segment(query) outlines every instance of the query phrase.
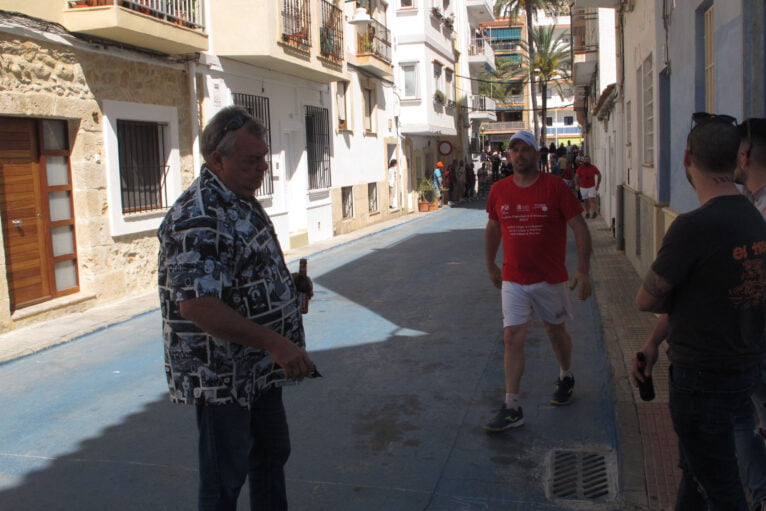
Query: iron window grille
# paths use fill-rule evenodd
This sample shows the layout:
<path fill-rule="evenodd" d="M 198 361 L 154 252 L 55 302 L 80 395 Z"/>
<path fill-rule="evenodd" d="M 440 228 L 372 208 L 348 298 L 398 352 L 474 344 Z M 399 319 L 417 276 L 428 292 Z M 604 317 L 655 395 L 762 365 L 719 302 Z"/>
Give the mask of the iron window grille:
<path fill-rule="evenodd" d="M 313 190 L 330 188 L 331 183 L 329 110 L 325 108 L 307 106 L 305 112 L 306 128 L 306 136 L 308 159 L 309 189 Z"/>
<path fill-rule="evenodd" d="M 368 183 L 368 210 L 371 214 L 379 211 L 378 204 L 378 190 L 377 183 L 373 182 L 374 183 Z"/>
<path fill-rule="evenodd" d="M 123 214 L 138 213 L 169 208 L 166 183 L 168 169 L 165 142 L 166 125 L 153 122 L 117 120 L 119 165 L 122 208 Z"/>
<path fill-rule="evenodd" d="M 343 219 L 352 219 L 354 216 L 353 191 L 353 187 L 350 186 L 346 187 L 342 187 L 341 191 L 342 195 L 342 213 Z"/>
<path fill-rule="evenodd" d="M 322 56 L 334 62 L 339 63 L 343 61 L 343 11 L 327 0 L 321 0 L 320 52 Z"/>
<path fill-rule="evenodd" d="M 308 0 L 282 0 L 282 38 L 285 43 L 302 49 L 307 51 L 311 46 L 310 34 L 311 32 L 311 25 L 310 6 Z"/>
<path fill-rule="evenodd" d="M 272 195 L 274 191 L 273 180 L 273 174 L 271 152 L 270 127 L 270 107 L 269 98 L 241 93 L 232 93 L 234 104 L 243 107 L 254 117 L 262 121 L 266 128 L 265 140 L 269 149 L 266 157 L 269 167 L 264 177 L 262 185 L 256 192 L 256 196 L 260 197 L 265 196 Z"/>

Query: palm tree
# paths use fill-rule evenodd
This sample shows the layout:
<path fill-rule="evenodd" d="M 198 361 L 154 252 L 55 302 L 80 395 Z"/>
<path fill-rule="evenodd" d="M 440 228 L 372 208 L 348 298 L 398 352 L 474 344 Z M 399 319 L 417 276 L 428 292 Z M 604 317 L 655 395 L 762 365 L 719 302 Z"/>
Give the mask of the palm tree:
<path fill-rule="evenodd" d="M 554 37 L 555 26 L 539 27 L 537 31 L 533 33 L 532 42 L 533 51 L 528 51 L 527 55 L 532 55 L 522 67 L 526 73 L 538 79 L 540 83 L 542 101 L 541 116 L 544 121 L 547 115 L 547 89 L 552 85 L 562 99 L 565 95 L 564 86 L 571 86 L 570 81 L 571 60 L 570 45 L 562 40 L 566 33 L 562 33 Z M 547 124 L 543 121 L 540 136 L 542 145 L 546 143 Z"/>
<path fill-rule="evenodd" d="M 497 16 L 504 17 L 514 20 L 518 18 L 522 10 L 524 11 L 526 16 L 527 36 L 527 46 L 534 52 L 534 45 L 529 44 L 533 35 L 533 21 L 537 14 L 537 9 L 542 9 L 552 15 L 557 14 L 565 4 L 565 0 L 496 0 L 495 9 Z M 534 129 L 534 133 L 537 134 L 539 130 L 539 122 L 537 116 L 537 105 L 535 81 L 534 75 L 530 74 L 529 79 L 532 102 Z M 534 54 L 530 54 L 530 59 L 534 58 Z"/>

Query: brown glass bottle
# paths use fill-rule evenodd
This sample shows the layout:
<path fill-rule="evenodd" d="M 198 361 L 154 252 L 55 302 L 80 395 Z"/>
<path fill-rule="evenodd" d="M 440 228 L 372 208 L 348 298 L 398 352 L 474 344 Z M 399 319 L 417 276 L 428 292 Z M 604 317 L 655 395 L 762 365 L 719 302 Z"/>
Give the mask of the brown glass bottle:
<path fill-rule="evenodd" d="M 643 370 L 646 365 L 646 359 L 643 352 L 637 352 L 636 357 L 638 363 L 638 367 L 645 381 L 637 381 L 641 399 L 645 401 L 652 401 L 655 397 L 655 391 L 652 378 L 649 376 L 644 375 Z"/>

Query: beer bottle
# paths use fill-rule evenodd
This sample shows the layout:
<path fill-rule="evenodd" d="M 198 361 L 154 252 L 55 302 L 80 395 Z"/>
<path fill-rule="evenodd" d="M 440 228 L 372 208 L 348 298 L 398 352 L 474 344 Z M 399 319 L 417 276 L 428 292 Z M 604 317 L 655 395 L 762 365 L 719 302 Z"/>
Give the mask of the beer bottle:
<path fill-rule="evenodd" d="M 655 392 L 653 382 L 651 376 L 644 375 L 643 371 L 646 365 L 646 359 L 643 352 L 637 352 L 636 356 L 638 363 L 638 367 L 644 379 L 644 381 L 637 380 L 640 396 L 643 401 L 652 401 L 655 397 Z"/>

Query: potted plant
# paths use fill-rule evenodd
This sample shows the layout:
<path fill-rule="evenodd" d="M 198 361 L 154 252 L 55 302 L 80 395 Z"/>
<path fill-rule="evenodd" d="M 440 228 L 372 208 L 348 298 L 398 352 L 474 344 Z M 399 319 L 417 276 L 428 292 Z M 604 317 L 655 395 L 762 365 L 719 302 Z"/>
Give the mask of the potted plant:
<path fill-rule="evenodd" d="M 434 102 L 438 103 L 439 104 L 443 104 L 445 101 L 445 96 L 443 92 L 437 89 L 434 94 Z"/>
<path fill-rule="evenodd" d="M 427 178 L 421 178 L 418 183 L 417 189 L 418 197 L 418 210 L 421 212 L 429 211 L 435 200 L 435 188 L 431 180 Z"/>
<path fill-rule="evenodd" d="M 439 8 L 437 7 L 432 7 L 431 10 L 431 15 L 437 18 L 441 18 L 442 16 L 442 14 Z"/>

